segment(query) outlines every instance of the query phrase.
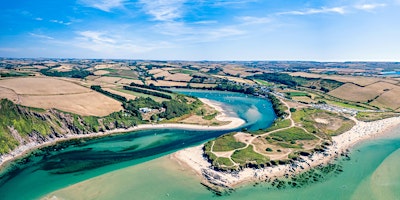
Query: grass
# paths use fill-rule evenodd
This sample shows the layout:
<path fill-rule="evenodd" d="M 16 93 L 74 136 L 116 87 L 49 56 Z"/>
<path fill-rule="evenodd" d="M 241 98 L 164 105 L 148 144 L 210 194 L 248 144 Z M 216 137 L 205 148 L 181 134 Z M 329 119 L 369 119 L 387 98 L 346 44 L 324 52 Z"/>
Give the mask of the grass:
<path fill-rule="evenodd" d="M 289 148 L 298 149 L 302 148 L 301 146 L 297 144 L 293 144 L 284 142 L 280 142 L 276 143 L 276 144 L 284 148 Z"/>
<path fill-rule="evenodd" d="M 270 127 L 265 130 L 265 132 L 269 132 L 275 130 L 288 127 L 291 125 L 291 121 L 289 119 L 286 119 L 282 120 L 278 120 L 273 123 Z"/>
<path fill-rule="evenodd" d="M 356 116 L 356 120 L 357 119 L 361 121 L 369 122 L 383 119 L 388 118 L 400 116 L 400 113 L 386 112 L 358 112 Z"/>
<path fill-rule="evenodd" d="M 367 108 L 361 106 L 356 104 L 353 104 L 346 102 L 331 101 L 327 100 L 329 101 L 325 101 L 329 104 L 345 108 L 353 109 L 358 110 L 367 110 Z"/>
<path fill-rule="evenodd" d="M 215 164 L 220 167 L 226 166 L 227 167 L 233 166 L 234 164 L 229 158 L 221 157 L 216 157 L 218 158 L 214 161 L 216 162 Z"/>
<path fill-rule="evenodd" d="M 311 96 L 307 93 L 303 92 L 286 92 L 286 93 L 289 97 L 304 96 Z"/>
<path fill-rule="evenodd" d="M 218 113 L 216 111 L 215 113 L 208 115 L 204 116 L 203 119 L 207 120 L 211 120 L 215 118 L 216 117 Z"/>
<path fill-rule="evenodd" d="M 273 131 L 275 130 L 289 127 L 291 124 L 290 120 L 288 119 L 284 119 L 278 118 L 278 119 L 274 121 L 274 122 L 270 127 L 266 129 L 261 129 L 256 131 L 252 131 L 249 133 L 253 134 L 258 135 Z"/>
<path fill-rule="evenodd" d="M 254 81 L 261 85 L 269 87 L 269 86 L 273 86 L 275 84 L 259 79 L 254 79 Z"/>
<path fill-rule="evenodd" d="M 355 122 L 351 120 L 345 120 L 342 124 L 342 126 L 338 129 L 332 132 L 328 132 L 328 134 L 332 136 L 336 136 L 341 134 L 345 132 L 350 130 L 355 124 Z"/>
<path fill-rule="evenodd" d="M 231 156 L 233 161 L 240 164 L 241 166 L 245 166 L 247 163 L 251 163 L 259 165 L 262 164 L 269 162 L 269 158 L 255 152 L 254 151 L 252 146 L 248 146 L 247 148 L 240 150 L 236 150 Z"/>
<path fill-rule="evenodd" d="M 306 132 L 302 129 L 297 127 L 293 127 L 288 129 L 272 133 L 269 135 L 273 138 L 278 138 L 282 140 L 283 141 L 288 141 L 305 140 L 312 140 L 317 139 L 317 137 L 311 134 Z"/>
<path fill-rule="evenodd" d="M 309 132 L 313 133 L 317 133 L 318 131 L 318 130 L 314 125 L 315 121 L 311 119 L 311 115 L 316 113 L 323 112 L 322 110 L 312 109 L 301 109 L 294 112 L 292 114 L 292 119 L 297 123 L 301 123 L 304 128 Z"/>
<path fill-rule="evenodd" d="M 214 140 L 214 141 L 213 151 L 217 152 L 220 151 L 231 151 L 236 149 L 245 147 L 246 145 L 246 144 L 239 142 L 232 136 L 236 133 L 232 133 L 225 135 L 221 136 Z"/>

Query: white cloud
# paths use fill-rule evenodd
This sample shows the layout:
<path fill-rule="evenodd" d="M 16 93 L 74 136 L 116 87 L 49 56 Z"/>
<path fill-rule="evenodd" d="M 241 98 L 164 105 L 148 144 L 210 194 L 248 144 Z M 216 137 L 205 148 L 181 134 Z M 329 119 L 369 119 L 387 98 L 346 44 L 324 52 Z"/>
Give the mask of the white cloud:
<path fill-rule="evenodd" d="M 30 35 L 37 38 L 45 39 L 49 40 L 53 40 L 55 38 L 45 35 L 41 34 L 29 33 L 29 35 Z"/>
<path fill-rule="evenodd" d="M 125 0 L 79 0 L 80 3 L 86 6 L 96 8 L 106 12 L 110 12 L 112 9 L 117 8 L 122 8 L 124 5 Z"/>
<path fill-rule="evenodd" d="M 271 21 L 271 19 L 267 17 L 258 17 L 248 16 L 244 16 L 242 17 L 238 17 L 238 19 L 242 22 L 247 25 L 248 24 L 263 24 L 270 23 Z"/>
<path fill-rule="evenodd" d="M 84 49 L 88 49 L 92 51 L 97 52 L 100 54 L 106 54 L 109 56 L 114 56 L 119 57 L 122 55 L 128 55 L 132 53 L 141 53 L 150 51 L 156 49 L 164 48 L 168 48 L 171 44 L 164 42 L 147 42 L 143 45 L 128 38 L 122 37 L 119 35 L 126 35 L 124 34 L 111 33 L 96 31 L 81 31 L 76 33 L 78 36 L 67 44 Z"/>
<path fill-rule="evenodd" d="M 82 39 L 84 41 L 92 42 L 98 44 L 115 44 L 116 42 L 117 41 L 113 39 L 108 36 L 106 36 L 106 34 L 102 32 L 92 31 L 84 31 L 80 32 L 77 32 L 77 34 L 81 36 L 80 39 Z"/>
<path fill-rule="evenodd" d="M 40 21 L 44 20 L 43 19 L 39 17 L 38 17 L 36 18 L 35 19 L 35 20 Z"/>
<path fill-rule="evenodd" d="M 207 25 L 212 24 L 216 24 L 219 22 L 215 20 L 204 20 L 202 21 L 197 21 L 192 23 L 195 24 L 199 24 L 204 25 L 202 24 Z"/>
<path fill-rule="evenodd" d="M 154 20 L 161 21 L 173 21 L 181 17 L 183 13 L 182 12 L 183 2 L 184 4 L 185 0 L 141 0 L 139 1 L 142 5 L 143 3 L 143 8 L 145 12 L 146 13 L 152 16 L 153 16 Z"/>
<path fill-rule="evenodd" d="M 324 7 L 317 9 L 313 8 L 301 11 L 291 11 L 278 13 L 278 15 L 306 15 L 321 14 L 332 13 L 341 14 L 345 14 L 346 12 L 346 11 L 345 7 L 333 7 L 329 8 L 325 7 Z"/>
<path fill-rule="evenodd" d="M 377 8 L 381 7 L 385 7 L 387 5 L 385 4 L 363 4 L 354 6 L 356 9 L 367 11 L 371 11 Z"/>
<path fill-rule="evenodd" d="M 70 25 L 73 23 L 69 22 L 65 22 L 61 20 L 49 20 L 50 22 L 55 23 L 61 24 L 64 25 Z"/>

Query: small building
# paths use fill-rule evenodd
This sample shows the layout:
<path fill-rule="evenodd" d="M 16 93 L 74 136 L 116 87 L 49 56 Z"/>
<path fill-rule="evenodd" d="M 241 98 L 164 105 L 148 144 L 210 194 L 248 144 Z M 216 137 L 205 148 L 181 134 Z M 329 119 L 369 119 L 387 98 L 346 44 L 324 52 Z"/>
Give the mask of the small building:
<path fill-rule="evenodd" d="M 139 108 L 139 111 L 142 113 L 148 113 L 152 111 L 152 109 L 147 107 L 143 107 L 145 108 Z"/>

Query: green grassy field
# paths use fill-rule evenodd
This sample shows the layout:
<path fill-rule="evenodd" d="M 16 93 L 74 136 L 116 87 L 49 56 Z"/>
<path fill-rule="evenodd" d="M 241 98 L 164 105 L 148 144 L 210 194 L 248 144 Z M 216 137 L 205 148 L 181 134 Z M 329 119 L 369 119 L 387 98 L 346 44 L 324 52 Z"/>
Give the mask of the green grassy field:
<path fill-rule="evenodd" d="M 240 148 L 242 148 L 246 146 L 246 144 L 239 142 L 232 136 L 236 133 L 232 133 L 230 134 L 224 135 L 219 137 L 216 139 L 213 147 L 213 151 L 217 152 L 220 151 L 229 151 L 234 150 Z"/>
<path fill-rule="evenodd" d="M 241 165 L 239 166 L 245 166 L 247 162 L 248 163 L 251 163 L 259 165 L 260 164 L 264 164 L 270 161 L 268 157 L 262 155 L 255 152 L 254 151 L 252 146 L 248 146 L 247 148 L 240 150 L 236 150 L 232 155 L 232 160 L 237 163 Z"/>
<path fill-rule="evenodd" d="M 400 116 L 400 113 L 396 113 L 390 112 L 391 113 L 383 112 L 358 112 L 356 116 L 356 119 L 367 122 L 374 121 L 387 118 L 395 117 Z"/>
<path fill-rule="evenodd" d="M 275 121 L 269 128 L 255 131 L 254 131 L 250 133 L 255 134 L 257 135 L 262 134 L 279 129 L 288 127 L 292 124 L 291 123 L 289 119 L 279 119 Z"/>
<path fill-rule="evenodd" d="M 289 97 L 304 96 L 311 96 L 307 93 L 303 92 L 286 92 L 286 93 Z"/>
<path fill-rule="evenodd" d="M 276 138 L 280 141 L 287 141 L 306 140 L 312 140 L 317 139 L 317 137 L 311 134 L 306 132 L 302 129 L 297 127 L 293 127 L 288 129 L 272 133 L 270 135 L 273 139 Z"/>
<path fill-rule="evenodd" d="M 269 86 L 273 86 L 275 84 L 259 79 L 254 79 L 255 82 L 261 85 L 269 87 Z"/>

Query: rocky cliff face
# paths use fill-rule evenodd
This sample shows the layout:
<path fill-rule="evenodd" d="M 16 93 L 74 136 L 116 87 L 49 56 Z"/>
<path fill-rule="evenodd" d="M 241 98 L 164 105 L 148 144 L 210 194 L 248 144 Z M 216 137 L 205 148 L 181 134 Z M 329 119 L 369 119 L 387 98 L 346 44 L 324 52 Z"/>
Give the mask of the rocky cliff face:
<path fill-rule="evenodd" d="M 121 114 L 114 115 L 115 117 L 92 117 L 94 116 L 86 117 L 77 115 L 72 113 L 68 113 L 53 109 L 47 110 L 26 107 L 18 105 L 6 99 L 2 99 L 0 102 L 0 155 L 8 153 L 20 146 L 30 144 L 41 144 L 48 141 L 52 141 L 58 138 L 66 137 L 66 135 L 76 135 L 87 134 L 104 130 L 108 130 L 116 128 L 125 128 L 133 125 L 133 123 L 125 124 L 120 119 Z"/>

